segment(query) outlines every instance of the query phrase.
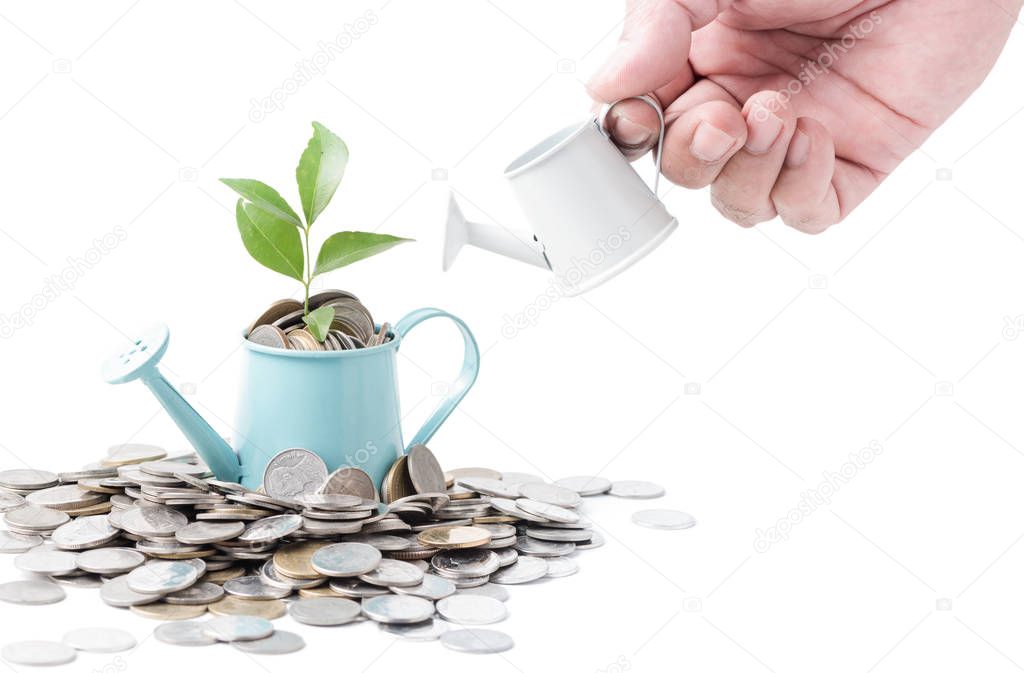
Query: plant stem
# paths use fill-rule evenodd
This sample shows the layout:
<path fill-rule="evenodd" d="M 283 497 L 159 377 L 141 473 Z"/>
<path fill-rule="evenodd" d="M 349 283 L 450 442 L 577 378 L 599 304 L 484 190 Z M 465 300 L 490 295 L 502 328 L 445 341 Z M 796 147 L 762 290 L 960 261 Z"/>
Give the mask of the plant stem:
<path fill-rule="evenodd" d="M 304 311 L 304 316 L 308 316 L 309 312 L 308 301 L 309 303 L 309 290 L 312 279 L 312 260 L 310 259 L 309 236 L 309 228 L 308 226 L 303 229 L 305 246 L 305 254 L 306 280 L 304 283 L 305 290 Z"/>

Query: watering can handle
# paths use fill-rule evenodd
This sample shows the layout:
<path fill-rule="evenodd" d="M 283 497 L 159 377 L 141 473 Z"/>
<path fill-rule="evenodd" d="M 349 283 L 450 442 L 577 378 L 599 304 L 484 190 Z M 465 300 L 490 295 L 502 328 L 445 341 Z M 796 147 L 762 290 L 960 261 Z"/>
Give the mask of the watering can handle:
<path fill-rule="evenodd" d="M 653 94 L 645 94 L 636 96 L 627 97 L 604 105 L 598 117 L 599 128 L 607 135 L 611 136 L 606 129 L 606 118 L 608 114 L 616 105 L 627 100 L 639 100 L 654 109 L 659 119 L 659 137 L 655 153 L 656 172 L 654 180 L 653 192 L 656 196 L 662 167 L 662 153 L 666 132 L 666 126 L 664 112 L 660 103 Z"/>
<path fill-rule="evenodd" d="M 448 393 L 409 443 L 408 446 L 427 443 L 463 398 L 475 381 L 479 370 L 479 350 L 473 335 L 467 326 L 461 319 L 442 310 L 434 308 L 421 308 L 411 312 L 398 321 L 394 328 L 399 337 L 403 339 L 418 324 L 431 318 L 442 317 L 451 320 L 461 332 L 464 343 L 464 360 L 458 377 L 452 383 Z"/>

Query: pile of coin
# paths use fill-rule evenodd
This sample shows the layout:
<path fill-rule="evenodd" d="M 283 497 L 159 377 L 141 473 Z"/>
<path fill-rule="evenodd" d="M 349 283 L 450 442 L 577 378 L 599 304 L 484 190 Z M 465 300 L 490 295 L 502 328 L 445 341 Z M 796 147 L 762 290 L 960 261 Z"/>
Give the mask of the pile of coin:
<path fill-rule="evenodd" d="M 305 351 L 350 350 L 378 346 L 392 339 L 391 328 L 387 322 L 377 328 L 369 311 L 353 294 L 339 290 L 329 290 L 309 297 L 308 304 L 309 312 L 327 306 L 334 308 L 334 317 L 324 342 L 320 342 L 308 329 L 302 319 L 305 313 L 303 301 L 285 299 L 274 302 L 250 326 L 246 332 L 246 338 L 254 343 L 269 347 Z"/>
<path fill-rule="evenodd" d="M 8 530 L 0 532 L 0 551 L 19 553 L 14 565 L 36 578 L 0 584 L 0 600 L 20 604 L 49 604 L 65 598 L 61 583 L 98 587 L 104 603 L 167 622 L 155 631 L 161 642 L 193 645 L 226 642 L 252 653 L 289 652 L 304 646 L 300 636 L 273 628 L 268 621 L 290 614 L 297 623 L 334 627 L 360 621 L 377 622 L 382 630 L 413 640 L 439 640 L 452 650 L 495 653 L 513 647 L 510 637 L 498 631 L 478 628 L 505 619 L 505 586 L 576 573 L 575 552 L 602 546 L 603 539 L 581 512 L 584 498 L 607 493 L 631 498 L 656 497 L 664 492 L 658 485 L 634 481 L 612 482 L 600 477 L 573 477 L 550 483 L 534 475 L 471 467 L 444 472 L 430 448 L 419 444 L 397 460 L 382 484 L 380 496 L 369 474 L 353 466 L 329 471 L 318 455 L 303 449 L 285 449 L 268 462 L 259 491 L 215 479 L 194 454 L 170 458 L 159 447 L 128 445 L 111 448 L 106 458 L 79 471 L 55 474 L 31 470 L 0 471 L 0 505 Z M 664 514 L 671 510 L 651 510 L 669 527 L 689 527 L 694 521 Z M 215 619 L 197 620 L 209 612 Z"/>

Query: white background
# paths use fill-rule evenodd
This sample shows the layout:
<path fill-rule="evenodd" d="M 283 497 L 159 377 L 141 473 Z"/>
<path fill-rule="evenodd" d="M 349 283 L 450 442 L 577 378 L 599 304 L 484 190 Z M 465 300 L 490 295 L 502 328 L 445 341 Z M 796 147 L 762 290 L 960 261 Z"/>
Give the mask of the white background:
<path fill-rule="evenodd" d="M 578 473 L 657 480 L 668 492 L 656 505 L 693 512 L 700 524 L 687 532 L 660 532 L 633 526 L 629 514 L 651 503 L 605 500 L 586 504 L 609 544 L 580 555 L 580 574 L 538 586 L 513 587 L 506 630 L 517 647 L 501 657 L 467 659 L 435 644 L 396 643 L 369 623 L 326 632 L 278 620 L 308 639 L 301 654 L 256 660 L 228 648 L 176 649 L 147 637 L 155 623 L 103 605 L 93 590 L 74 590 L 63 604 L 38 608 L 2 607 L 4 641 L 60 636 L 64 629 L 90 624 L 123 625 L 143 642 L 130 655 L 80 655 L 75 670 L 184 670 L 202 663 L 245 670 L 423 670 L 456 665 L 515 671 L 829 671 L 1008 670 L 1024 668 L 1022 595 L 1024 435 L 1021 419 L 1024 312 L 1019 154 L 1024 132 L 1021 26 L 985 86 L 851 218 L 819 238 L 801 235 L 776 222 L 747 231 L 721 220 L 702 194 L 672 188 L 663 198 L 682 226 L 661 248 L 629 272 L 582 298 L 538 303 L 550 283 L 544 272 L 470 249 L 447 275 L 440 272 L 441 208 L 453 187 L 472 217 L 523 227 L 500 170 L 528 145 L 589 112 L 581 82 L 615 43 L 622 11 L 618 2 L 363 2 L 274 3 L 264 2 L 132 3 L 0 3 L 0 180 L 4 193 L 0 241 L 0 314 L 8 318 L 36 300 L 31 324 L 0 339 L 0 463 L 70 470 L 100 457 L 108 445 L 139 440 L 186 450 L 183 439 L 142 386 L 108 387 L 97 374 L 103 356 L 142 326 L 164 320 L 174 333 L 164 372 L 228 435 L 238 376 L 238 331 L 270 302 L 299 288 L 248 259 L 234 226 L 232 192 L 215 181 L 220 176 L 262 178 L 297 202 L 292 173 L 314 118 L 344 137 L 352 153 L 345 182 L 314 234 L 355 227 L 414 237 L 419 241 L 330 276 L 326 284 L 355 291 L 379 318 L 393 321 L 416 306 L 442 306 L 467 320 L 485 352 L 479 382 L 431 444 L 445 466 L 484 465 L 557 477 Z M 402 390 L 408 437 L 432 406 L 431 385 L 453 375 L 459 353 L 454 330 L 434 320 L 403 345 Z M 378 21 L 262 120 L 249 119 L 253 100 L 267 96 L 368 10 Z M 757 531 L 772 528 L 871 441 L 881 452 L 816 509 L 795 515 L 786 540 L 755 550 Z M 118 226 L 127 237 L 54 297 L 38 300 L 47 282 Z M 535 324 L 511 337 L 501 332 L 506 317 L 537 308 Z"/>

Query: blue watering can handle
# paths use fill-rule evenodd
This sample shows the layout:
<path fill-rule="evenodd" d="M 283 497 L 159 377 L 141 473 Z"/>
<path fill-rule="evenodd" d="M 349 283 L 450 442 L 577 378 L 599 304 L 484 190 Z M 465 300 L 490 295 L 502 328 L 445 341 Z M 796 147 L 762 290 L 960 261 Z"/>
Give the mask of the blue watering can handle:
<path fill-rule="evenodd" d="M 461 332 L 464 343 L 464 360 L 458 377 L 452 383 L 448 395 L 440 402 L 435 410 L 409 443 L 409 446 L 427 443 L 460 402 L 476 380 L 479 369 L 479 350 L 473 335 L 467 326 L 461 319 L 442 310 L 434 308 L 421 308 L 411 312 L 398 321 L 394 329 L 401 339 L 419 323 L 432 318 L 441 317 L 451 320 Z"/>

